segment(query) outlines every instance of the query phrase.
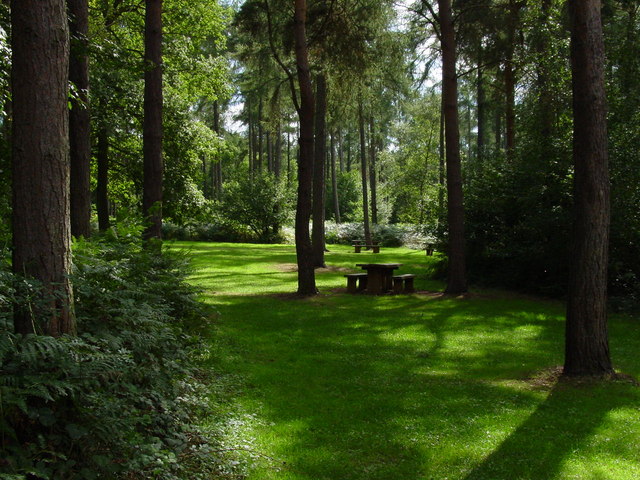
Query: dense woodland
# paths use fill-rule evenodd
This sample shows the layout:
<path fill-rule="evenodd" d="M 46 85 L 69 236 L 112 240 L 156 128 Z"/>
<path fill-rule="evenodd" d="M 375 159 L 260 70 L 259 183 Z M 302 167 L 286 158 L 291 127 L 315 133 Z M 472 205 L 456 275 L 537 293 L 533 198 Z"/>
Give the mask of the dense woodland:
<path fill-rule="evenodd" d="M 90 478 L 89 469 L 117 469 L 105 459 L 100 442 L 119 445 L 118 455 L 135 459 L 119 473 L 150 468 L 141 454 L 127 451 L 131 439 L 167 426 L 138 424 L 143 405 L 131 407 L 108 386 L 115 376 L 152 405 L 158 389 L 171 399 L 181 387 L 174 375 L 161 369 L 148 385 L 141 386 L 138 369 L 179 362 L 189 342 L 183 323 L 201 317 L 179 259 L 157 255 L 162 237 L 216 241 L 296 242 L 299 294 L 315 295 L 314 268 L 324 265 L 325 244 L 360 238 L 389 245 L 434 243 L 440 255 L 448 293 L 466 292 L 468 284 L 490 285 L 569 299 L 568 337 L 597 336 L 596 349 L 567 341 L 567 373 L 612 373 L 606 342 L 606 309 L 633 311 L 640 305 L 640 118 L 640 1 L 478 0 L 396 2 L 389 0 L 249 0 L 230 4 L 208 0 L 16 0 L 0 3 L 0 234 L 3 268 L 2 306 L 4 375 L 17 375 L 27 365 L 68 362 L 68 370 L 45 382 L 41 368 L 32 367 L 42 389 L 23 378 L 10 385 L 3 428 L 3 448 L 14 457 L 0 468 L 53 478 L 66 472 L 29 460 L 85 437 L 87 421 L 98 423 L 124 407 L 126 428 L 105 429 L 81 478 Z M 55 420 L 48 401 L 60 402 L 56 415 L 73 417 L 79 404 L 104 406 L 100 415 L 81 409 L 86 423 Z M 96 377 L 72 384 L 74 357 L 96 368 Z M 25 437 L 44 425 L 59 436 L 37 445 Z M 74 447 L 68 447 L 66 469 L 75 472 Z M 91 390 L 100 390 L 114 402 L 102 405 Z M 45 335 L 75 334 L 59 344 Z M 148 440 L 149 457 L 165 449 Z M 598 317 L 584 329 L 583 316 L 593 316 Z M 149 350 L 158 353 L 154 360 L 142 358 Z M 117 356 L 127 347 L 132 357 Z M 138 335 L 141 328 L 158 335 Z"/>

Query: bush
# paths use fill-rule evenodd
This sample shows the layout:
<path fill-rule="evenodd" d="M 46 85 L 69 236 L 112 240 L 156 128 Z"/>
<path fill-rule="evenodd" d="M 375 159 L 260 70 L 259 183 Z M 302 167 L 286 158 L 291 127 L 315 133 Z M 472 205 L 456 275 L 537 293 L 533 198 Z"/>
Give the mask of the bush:
<path fill-rule="evenodd" d="M 186 333 L 189 326 L 202 323 L 203 311 L 196 299 L 196 292 L 185 281 L 187 270 L 183 259 L 167 252 L 155 255 L 137 243 L 102 239 L 96 242 L 80 241 L 74 248 L 75 271 L 72 278 L 79 335 L 58 338 L 36 335 L 20 335 L 12 333 L 11 308 L 13 303 L 29 303 L 28 292 L 39 288 L 37 283 L 14 277 L 4 265 L 0 277 L 0 322 L 0 404 L 3 414 L 0 424 L 0 477 L 43 479 L 142 478 L 171 479 L 192 477 L 184 454 L 192 441 L 213 443 L 215 439 L 205 439 L 190 425 L 192 417 L 204 403 L 198 389 L 195 366 L 188 355 L 197 342 Z M 209 465 L 208 471 L 216 470 L 216 466 Z"/>
<path fill-rule="evenodd" d="M 416 249 L 423 249 L 427 243 L 434 243 L 433 237 L 427 232 L 426 226 L 420 225 L 393 224 L 385 225 L 377 224 L 372 226 L 372 240 L 378 242 L 383 246 L 392 247 L 401 246 L 405 246 Z M 364 232 L 362 223 L 346 223 L 336 224 L 328 221 L 325 225 L 325 230 L 326 242 L 330 244 L 345 244 L 349 245 L 355 240 L 363 240 L 364 236 Z"/>

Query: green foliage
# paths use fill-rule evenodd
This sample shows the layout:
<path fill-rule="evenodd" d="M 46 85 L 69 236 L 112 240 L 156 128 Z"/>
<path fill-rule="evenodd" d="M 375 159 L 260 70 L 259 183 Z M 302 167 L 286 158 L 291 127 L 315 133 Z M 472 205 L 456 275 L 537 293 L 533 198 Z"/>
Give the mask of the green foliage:
<path fill-rule="evenodd" d="M 405 246 L 416 249 L 424 249 L 426 244 L 434 242 L 433 237 L 426 233 L 426 227 L 423 225 L 401 224 L 378 224 L 372 226 L 372 234 L 373 240 L 379 242 L 381 246 L 392 247 Z M 336 224 L 332 222 L 325 223 L 325 237 L 328 244 L 338 244 L 351 245 L 354 240 L 361 240 L 364 238 L 363 223 L 346 223 Z"/>
<path fill-rule="evenodd" d="M 24 282 L 3 270 L 0 276 L 0 303 L 0 366 L 1 450 L 0 473 L 46 479 L 139 478 L 175 479 L 188 478 L 189 458 L 184 455 L 193 443 L 214 443 L 190 426 L 191 418 L 203 405 L 189 351 L 196 345 L 193 338 L 186 334 L 187 329 L 202 323 L 203 311 L 196 299 L 196 291 L 185 282 L 186 270 L 183 257 L 171 253 L 156 254 L 142 248 L 138 242 L 103 239 L 91 242 L 81 241 L 74 246 L 75 271 L 72 277 L 78 324 L 78 336 L 51 337 L 13 334 L 11 326 L 11 305 L 28 301 L 24 293 L 28 288 L 15 288 Z M 29 289 L 37 289 L 38 285 L 30 284 Z"/>
<path fill-rule="evenodd" d="M 361 187 L 359 183 L 359 173 L 355 171 L 343 171 L 336 174 L 341 220 L 348 222 L 352 222 L 357 220 L 362 217 L 362 212 Z M 325 212 L 326 218 L 333 218 L 335 221 L 335 215 L 333 209 L 333 192 L 330 178 L 326 186 L 325 196 L 326 200 L 325 205 Z"/>
<path fill-rule="evenodd" d="M 282 226 L 290 217 L 292 210 L 292 194 L 282 182 L 278 182 L 272 174 L 268 173 L 261 174 L 256 172 L 251 178 L 242 177 L 237 180 L 225 183 L 220 207 L 220 211 L 227 222 L 249 228 L 260 242 L 271 242 L 277 239 Z"/>

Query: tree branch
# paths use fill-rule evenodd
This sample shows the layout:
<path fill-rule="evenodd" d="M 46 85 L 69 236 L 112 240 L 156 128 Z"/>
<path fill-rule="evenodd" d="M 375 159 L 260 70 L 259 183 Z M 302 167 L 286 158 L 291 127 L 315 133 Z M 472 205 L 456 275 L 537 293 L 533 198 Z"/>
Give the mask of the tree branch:
<path fill-rule="evenodd" d="M 281 59 L 276 49 L 274 40 L 273 39 L 273 32 L 270 8 L 269 5 L 268 0 L 264 0 L 264 6 L 267 17 L 269 43 L 271 52 L 274 59 L 287 75 L 291 92 L 292 101 L 297 112 L 300 112 L 300 106 L 295 87 L 295 78 L 289 69 Z"/>

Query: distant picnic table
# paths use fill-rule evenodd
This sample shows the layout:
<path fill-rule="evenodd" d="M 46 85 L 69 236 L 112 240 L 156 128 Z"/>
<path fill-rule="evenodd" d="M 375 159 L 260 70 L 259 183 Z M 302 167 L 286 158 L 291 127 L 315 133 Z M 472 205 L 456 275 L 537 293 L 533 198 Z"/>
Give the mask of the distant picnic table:
<path fill-rule="evenodd" d="M 367 244 L 364 242 L 360 240 L 354 240 L 352 244 L 354 248 L 354 253 L 361 253 L 361 250 L 364 246 L 364 248 L 372 250 L 373 253 L 380 253 L 380 246 L 378 242 L 372 242 L 371 244 Z"/>

